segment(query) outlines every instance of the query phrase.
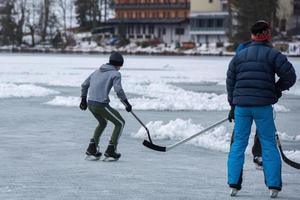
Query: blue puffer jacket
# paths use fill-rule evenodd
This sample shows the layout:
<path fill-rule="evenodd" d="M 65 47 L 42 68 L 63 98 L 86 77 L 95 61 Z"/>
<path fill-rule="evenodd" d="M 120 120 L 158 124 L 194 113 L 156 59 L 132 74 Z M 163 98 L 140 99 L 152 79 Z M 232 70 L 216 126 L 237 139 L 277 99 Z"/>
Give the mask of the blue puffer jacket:
<path fill-rule="evenodd" d="M 270 47 L 266 42 L 252 42 L 252 43 L 235 55 L 235 57 L 231 60 L 227 74 L 226 84 L 227 88 L 229 105 L 234 106 L 234 105 L 243 106 L 263 106 L 275 104 L 278 101 L 277 92 L 287 90 L 294 85 L 296 78 L 295 69 L 285 56 L 275 49 Z M 276 83 L 275 74 L 280 78 Z"/>

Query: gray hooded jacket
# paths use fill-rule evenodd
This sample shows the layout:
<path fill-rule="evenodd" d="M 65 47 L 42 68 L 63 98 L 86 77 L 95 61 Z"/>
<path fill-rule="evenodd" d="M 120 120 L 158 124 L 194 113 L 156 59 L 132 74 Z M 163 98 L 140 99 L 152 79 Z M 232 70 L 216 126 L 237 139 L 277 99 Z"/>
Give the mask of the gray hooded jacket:
<path fill-rule="evenodd" d="M 88 92 L 89 94 L 89 98 L 88 96 L 89 104 L 94 103 L 107 104 L 110 102 L 109 95 L 112 85 L 114 88 L 114 90 L 119 98 L 123 101 L 127 99 L 127 98 L 122 88 L 121 81 L 121 73 L 117 71 L 117 69 L 113 66 L 109 64 L 103 64 L 99 69 L 94 72 L 85 80 L 81 86 L 81 97 L 87 97 Z"/>

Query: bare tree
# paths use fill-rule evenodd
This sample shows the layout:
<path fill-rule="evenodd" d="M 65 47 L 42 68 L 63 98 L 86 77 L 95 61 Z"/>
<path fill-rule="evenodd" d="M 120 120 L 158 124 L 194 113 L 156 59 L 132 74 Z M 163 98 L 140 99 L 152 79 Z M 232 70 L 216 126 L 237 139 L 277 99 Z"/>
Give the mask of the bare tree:
<path fill-rule="evenodd" d="M 26 12 L 27 12 L 25 25 L 29 32 L 31 37 L 31 45 L 33 48 L 36 44 L 36 42 L 35 38 L 39 30 L 39 19 L 41 15 L 40 10 L 41 3 L 40 1 L 28 0 L 28 6 Z"/>
<path fill-rule="evenodd" d="M 40 18 L 41 34 L 41 38 L 44 43 L 46 41 L 47 31 L 49 23 L 50 13 L 50 8 L 52 4 L 53 1 L 51 0 L 43 0 L 42 7 L 41 6 L 42 10 L 42 14 Z"/>
<path fill-rule="evenodd" d="M 14 1 L 14 11 L 15 15 L 16 31 L 16 41 L 18 45 L 21 45 L 23 41 L 24 30 L 26 14 L 27 0 L 16 0 L 18 1 Z"/>
<path fill-rule="evenodd" d="M 66 33 L 67 25 L 67 9 L 68 3 L 67 5 L 67 0 L 58 0 L 58 3 L 61 9 L 63 21 L 63 27 L 64 33 Z"/>
<path fill-rule="evenodd" d="M 73 20 L 73 12 L 75 1 L 74 0 L 70 0 L 70 2 L 68 6 L 69 8 L 70 22 L 69 26 L 71 27 L 69 28 L 72 28 Z"/>

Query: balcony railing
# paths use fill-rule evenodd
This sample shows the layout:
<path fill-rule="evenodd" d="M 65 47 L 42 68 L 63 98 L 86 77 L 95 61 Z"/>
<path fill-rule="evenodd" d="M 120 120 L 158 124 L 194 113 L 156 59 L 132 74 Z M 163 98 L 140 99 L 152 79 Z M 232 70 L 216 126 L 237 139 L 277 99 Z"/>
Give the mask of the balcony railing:
<path fill-rule="evenodd" d="M 225 31 L 225 27 L 191 27 L 190 30 L 193 31 Z"/>
<path fill-rule="evenodd" d="M 114 8 L 117 9 L 189 9 L 190 7 L 190 3 L 137 3 L 133 4 L 118 4 L 114 5 Z"/>

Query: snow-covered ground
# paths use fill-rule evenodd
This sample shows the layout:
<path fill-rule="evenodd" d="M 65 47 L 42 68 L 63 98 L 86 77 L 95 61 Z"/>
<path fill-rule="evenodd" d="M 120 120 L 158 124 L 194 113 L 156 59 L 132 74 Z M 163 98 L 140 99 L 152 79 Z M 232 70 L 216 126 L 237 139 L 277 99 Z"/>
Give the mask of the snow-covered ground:
<path fill-rule="evenodd" d="M 120 161 L 115 163 L 91 162 L 84 161 L 84 152 L 97 122 L 89 112 L 83 112 L 78 109 L 80 90 L 80 85 L 86 77 L 102 64 L 107 62 L 107 56 L 83 55 L 0 54 L 0 104 L 1 108 L 0 127 L 0 153 L 1 159 L 0 178 L 0 199 L 150 199 L 229 199 L 226 181 L 226 160 L 233 124 L 226 123 L 167 153 L 158 153 L 144 148 L 141 144 L 146 135 L 144 130 L 131 115 L 125 112 L 123 106 L 112 92 L 110 97 L 112 106 L 118 108 L 126 120 L 126 126 L 120 142 L 119 150 L 123 155 Z M 126 91 L 136 113 L 147 125 L 156 143 L 166 145 L 186 137 L 227 116 L 228 108 L 226 97 L 225 80 L 227 67 L 230 57 L 187 57 L 129 56 L 125 56 L 125 65 L 121 70 L 124 89 Z M 275 108 L 277 128 L 285 151 L 289 158 L 300 162 L 300 132 L 296 124 L 300 119 L 300 110 L 299 81 L 295 87 L 286 93 Z M 244 199 L 267 199 L 268 193 L 264 186 L 262 172 L 255 170 L 251 161 L 250 148 L 253 141 L 251 136 L 245 168 L 245 183 L 240 195 Z M 284 199 L 299 199 L 300 176 L 298 171 L 283 164 L 284 191 L 279 195 Z M 112 126 L 104 134 L 100 146 L 101 151 L 105 150 Z M 299 78 L 299 69 L 300 59 L 292 58 L 290 62 L 294 64 Z"/>

